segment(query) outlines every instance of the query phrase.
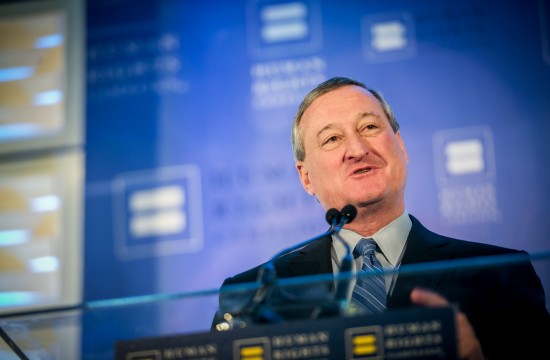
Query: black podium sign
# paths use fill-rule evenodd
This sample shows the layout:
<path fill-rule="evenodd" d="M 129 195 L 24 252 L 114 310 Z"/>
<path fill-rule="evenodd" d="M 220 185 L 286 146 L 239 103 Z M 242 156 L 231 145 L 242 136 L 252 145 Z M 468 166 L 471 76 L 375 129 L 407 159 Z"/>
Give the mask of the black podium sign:
<path fill-rule="evenodd" d="M 253 325 L 228 331 L 187 334 L 122 341 L 116 342 L 116 360 L 215 360 L 220 359 L 243 360 L 326 359 L 353 360 L 396 359 L 457 359 L 457 354 L 454 316 L 452 308 L 418 309 L 388 311 L 386 314 L 350 317 L 334 317 L 315 320 L 299 321 L 291 321 L 277 324 Z"/>

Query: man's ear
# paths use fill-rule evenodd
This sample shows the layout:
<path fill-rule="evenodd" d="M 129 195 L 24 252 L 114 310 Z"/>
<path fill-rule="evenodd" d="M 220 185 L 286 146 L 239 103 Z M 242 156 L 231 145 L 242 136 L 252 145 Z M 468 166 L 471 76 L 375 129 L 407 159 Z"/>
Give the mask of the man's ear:
<path fill-rule="evenodd" d="M 315 195 L 315 193 L 313 189 L 309 175 L 309 173 L 307 169 L 302 161 L 296 161 L 295 165 L 297 170 L 303 187 L 307 193 L 311 195 Z"/>
<path fill-rule="evenodd" d="M 409 160 L 407 152 L 400 132 L 398 132 L 397 135 L 398 140 L 400 148 L 404 155 L 406 161 L 408 164 L 408 160 Z"/>

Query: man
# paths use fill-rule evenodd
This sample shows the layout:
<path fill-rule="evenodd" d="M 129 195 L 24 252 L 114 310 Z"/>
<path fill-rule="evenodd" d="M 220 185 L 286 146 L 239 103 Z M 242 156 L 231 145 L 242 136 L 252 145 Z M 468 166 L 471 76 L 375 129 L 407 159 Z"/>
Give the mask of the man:
<path fill-rule="evenodd" d="M 423 227 L 417 219 L 407 213 L 404 200 L 408 157 L 398 124 L 389 106 L 379 93 L 352 79 L 337 77 L 321 83 L 305 97 L 295 117 L 292 129 L 292 144 L 298 173 L 304 189 L 311 195 L 316 197 L 325 211 L 332 208 L 341 209 L 349 203 L 357 209 L 357 215 L 353 221 L 345 225 L 340 234 L 352 249 L 363 238 L 374 238 L 378 247 L 376 257 L 385 269 L 404 269 L 407 265 L 500 255 L 521 259 L 499 267 L 467 266 L 409 275 L 400 271 L 386 272 L 385 281 L 387 310 L 416 306 L 436 307 L 453 305 L 456 309 L 457 343 L 460 359 L 533 358 L 548 357 L 550 353 L 545 343 L 550 337 L 550 316 L 545 306 L 544 289 L 525 252 L 489 245 L 453 239 L 436 234 Z M 274 260 L 276 275 L 281 278 L 329 273 L 337 273 L 338 266 L 346 252 L 345 247 L 330 236 L 326 236 Z M 265 266 L 260 266 L 226 280 L 223 286 L 256 281 L 262 276 Z M 227 308 L 223 294 L 220 298 L 220 309 Z"/>

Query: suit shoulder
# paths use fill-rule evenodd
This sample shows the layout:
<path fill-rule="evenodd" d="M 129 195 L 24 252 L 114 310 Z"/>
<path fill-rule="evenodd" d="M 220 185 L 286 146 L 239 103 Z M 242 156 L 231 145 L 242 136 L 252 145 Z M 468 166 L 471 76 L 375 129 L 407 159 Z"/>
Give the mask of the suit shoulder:
<path fill-rule="evenodd" d="M 411 215 L 411 218 L 413 225 L 411 232 L 416 237 L 430 241 L 432 244 L 441 249 L 452 249 L 455 253 L 461 257 L 497 255 L 515 254 L 526 253 L 525 251 L 497 245 L 462 239 L 459 239 L 436 233 L 428 229 L 421 224 L 420 221 Z"/>
<path fill-rule="evenodd" d="M 309 243 L 290 251 L 277 256 L 271 260 L 277 277 L 286 277 L 302 275 L 308 275 L 307 270 L 308 264 L 315 262 L 319 262 L 327 258 L 330 259 L 330 250 L 332 241 L 330 236 L 323 236 Z M 224 282 L 222 286 L 250 282 L 258 281 L 259 274 L 269 261 L 255 267 L 228 278 Z M 330 261 L 328 265 L 319 269 L 316 268 L 315 271 L 327 271 L 332 270 Z"/>
<path fill-rule="evenodd" d="M 249 282 L 253 282 L 257 280 L 258 273 L 261 266 L 257 266 L 225 279 L 222 285 L 223 286 L 244 283 Z"/>

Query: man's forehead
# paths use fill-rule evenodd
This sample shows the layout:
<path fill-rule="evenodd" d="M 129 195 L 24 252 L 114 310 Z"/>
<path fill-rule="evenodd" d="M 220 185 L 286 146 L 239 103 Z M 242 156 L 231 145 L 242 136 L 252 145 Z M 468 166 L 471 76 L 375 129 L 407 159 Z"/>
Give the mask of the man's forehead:
<path fill-rule="evenodd" d="M 305 127 L 315 128 L 319 127 L 322 128 L 335 126 L 342 120 L 360 120 L 364 118 L 383 118 L 385 113 L 379 101 L 371 93 L 364 89 L 357 87 L 356 88 L 366 91 L 361 93 L 354 92 L 337 94 L 335 93 L 338 89 L 323 95 L 317 99 L 307 108 L 302 117 L 302 125 Z M 330 96 L 332 92 L 333 97 Z"/>
<path fill-rule="evenodd" d="M 362 111 L 360 107 L 367 108 L 376 108 L 381 109 L 381 105 L 376 97 L 366 89 L 353 85 L 348 85 L 331 91 L 324 94 L 315 99 L 304 112 L 303 117 L 306 117 L 313 113 L 321 112 L 321 114 L 333 111 L 338 112 L 346 112 L 356 110 L 358 113 Z"/>
<path fill-rule="evenodd" d="M 381 115 L 376 111 L 368 111 L 366 112 L 358 112 L 354 117 L 350 115 L 350 120 L 355 120 L 351 123 L 356 123 L 358 124 L 362 122 L 360 121 L 366 119 L 369 120 L 378 120 L 382 119 Z M 318 135 L 325 131 L 341 127 L 341 124 L 336 122 L 329 122 L 325 124 L 317 124 L 321 128 L 317 132 Z"/>

